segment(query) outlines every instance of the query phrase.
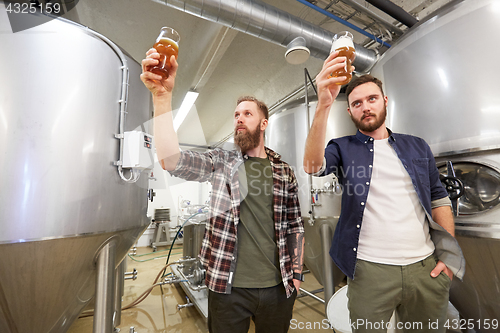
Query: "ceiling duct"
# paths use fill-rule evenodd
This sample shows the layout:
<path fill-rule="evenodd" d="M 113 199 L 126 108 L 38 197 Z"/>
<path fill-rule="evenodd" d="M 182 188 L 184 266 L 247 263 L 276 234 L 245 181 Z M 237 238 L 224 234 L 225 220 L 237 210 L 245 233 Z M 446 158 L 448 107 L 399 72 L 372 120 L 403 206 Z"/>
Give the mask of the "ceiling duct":
<path fill-rule="evenodd" d="M 411 28 L 414 24 L 419 23 L 417 19 L 400 7 L 394 3 L 388 0 L 365 0 L 369 3 L 391 16 L 400 22 Z"/>
<path fill-rule="evenodd" d="M 313 24 L 270 5 L 257 0 L 153 0 L 201 18 L 206 19 L 245 33 L 286 47 L 294 39 L 300 36 L 304 38 L 312 56 L 325 60 L 329 54 L 334 33 L 321 28 Z M 366 73 L 371 69 L 378 59 L 376 51 L 365 48 L 355 43 L 356 53 L 356 58 L 354 62 L 357 72 Z"/>

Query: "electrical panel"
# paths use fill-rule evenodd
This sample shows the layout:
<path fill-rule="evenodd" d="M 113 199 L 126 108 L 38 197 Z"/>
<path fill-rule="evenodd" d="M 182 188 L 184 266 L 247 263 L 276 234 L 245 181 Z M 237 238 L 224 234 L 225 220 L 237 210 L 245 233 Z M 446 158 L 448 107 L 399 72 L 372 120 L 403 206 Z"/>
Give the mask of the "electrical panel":
<path fill-rule="evenodd" d="M 123 163 L 123 168 L 148 169 L 152 169 L 154 162 L 154 151 L 153 136 L 141 131 L 129 131 L 124 133 Z"/>

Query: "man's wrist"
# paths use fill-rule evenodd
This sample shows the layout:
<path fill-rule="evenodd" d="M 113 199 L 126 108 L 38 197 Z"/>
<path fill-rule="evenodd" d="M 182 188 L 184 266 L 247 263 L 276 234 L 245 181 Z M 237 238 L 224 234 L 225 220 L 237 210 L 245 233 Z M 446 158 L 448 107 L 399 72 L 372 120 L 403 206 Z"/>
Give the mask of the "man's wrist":
<path fill-rule="evenodd" d="M 163 93 L 153 94 L 152 93 L 153 102 L 158 101 L 163 102 L 167 101 L 171 101 L 172 97 L 172 92 L 161 92 Z"/>

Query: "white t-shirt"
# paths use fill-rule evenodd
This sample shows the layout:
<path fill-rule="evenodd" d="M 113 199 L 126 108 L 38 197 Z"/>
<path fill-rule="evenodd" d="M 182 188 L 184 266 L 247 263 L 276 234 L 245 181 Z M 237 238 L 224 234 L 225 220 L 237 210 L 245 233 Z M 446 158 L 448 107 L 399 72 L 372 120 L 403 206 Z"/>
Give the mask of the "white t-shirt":
<path fill-rule="evenodd" d="M 374 141 L 374 158 L 371 182 L 367 199 L 360 233 L 357 258 L 378 263 L 397 265 L 407 265 L 424 259 L 434 252 L 434 245 L 429 234 L 429 227 L 424 209 L 421 204 L 410 177 L 396 153 L 389 143 L 387 139 Z"/>

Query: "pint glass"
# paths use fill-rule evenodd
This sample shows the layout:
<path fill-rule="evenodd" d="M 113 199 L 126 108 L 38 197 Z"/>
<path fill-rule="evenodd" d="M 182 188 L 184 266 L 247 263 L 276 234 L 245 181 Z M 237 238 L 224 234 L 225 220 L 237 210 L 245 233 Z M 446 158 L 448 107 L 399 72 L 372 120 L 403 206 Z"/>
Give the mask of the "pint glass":
<path fill-rule="evenodd" d="M 155 48 L 160 55 L 159 64 L 150 68 L 149 71 L 162 76 L 162 80 L 169 76 L 169 71 L 171 67 L 170 59 L 173 54 L 177 60 L 178 54 L 178 45 L 180 40 L 180 36 L 174 29 L 167 27 L 163 27 L 153 47 Z"/>
<path fill-rule="evenodd" d="M 334 35 L 331 49 L 330 53 L 337 51 L 339 52 L 338 57 L 342 56 L 346 57 L 345 67 L 331 73 L 331 77 L 336 77 L 345 76 L 346 80 L 336 84 L 343 85 L 349 83 L 352 78 L 351 69 L 352 62 L 354 61 L 356 55 L 353 40 L 353 36 L 350 32 L 346 31 L 342 31 Z"/>

